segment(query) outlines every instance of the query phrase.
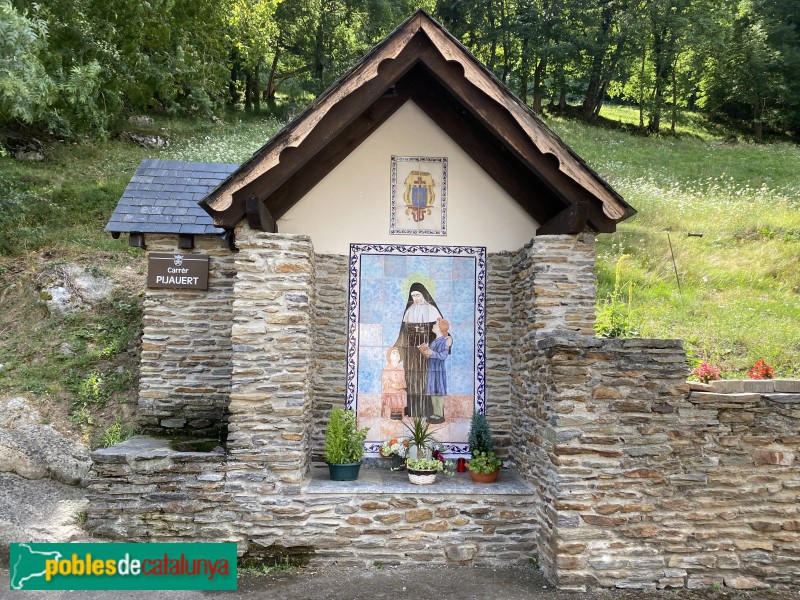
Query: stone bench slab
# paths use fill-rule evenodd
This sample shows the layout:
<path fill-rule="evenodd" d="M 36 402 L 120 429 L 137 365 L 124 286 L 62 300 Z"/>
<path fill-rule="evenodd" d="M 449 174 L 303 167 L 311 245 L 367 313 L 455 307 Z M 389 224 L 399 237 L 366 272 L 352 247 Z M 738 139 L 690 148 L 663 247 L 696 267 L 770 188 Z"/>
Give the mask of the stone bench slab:
<path fill-rule="evenodd" d="M 358 480 L 354 481 L 330 481 L 327 466 L 311 468 L 311 479 L 304 491 L 308 494 L 342 495 L 383 494 L 442 495 L 520 495 L 529 496 L 535 494 L 535 490 L 520 478 L 516 472 L 510 469 L 503 469 L 496 482 L 489 484 L 474 483 L 468 473 L 456 473 L 452 476 L 439 474 L 435 483 L 431 485 L 417 485 L 409 483 L 407 472 L 373 469 L 361 469 Z"/>

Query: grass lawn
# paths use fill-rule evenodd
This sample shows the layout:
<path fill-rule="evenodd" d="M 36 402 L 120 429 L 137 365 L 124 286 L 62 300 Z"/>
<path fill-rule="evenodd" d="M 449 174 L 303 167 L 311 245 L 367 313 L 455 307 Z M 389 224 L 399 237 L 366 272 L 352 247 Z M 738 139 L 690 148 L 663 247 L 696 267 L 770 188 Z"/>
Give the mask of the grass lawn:
<path fill-rule="evenodd" d="M 600 297 L 611 292 L 616 262 L 623 255 L 631 255 L 622 268 L 622 285 L 632 284 L 634 314 L 642 336 L 683 338 L 694 357 L 708 360 L 723 368 L 723 377 L 740 377 L 761 357 L 776 368 L 778 376 L 800 376 L 800 181 L 797 177 L 800 148 L 787 144 L 726 144 L 719 140 L 641 137 L 610 129 L 589 127 L 574 121 L 549 119 L 547 123 L 640 212 L 619 226 L 617 234 L 598 236 L 598 274 Z M 679 289 L 666 232 L 670 232 L 680 283 Z M 703 237 L 688 237 L 689 232 Z"/>
<path fill-rule="evenodd" d="M 621 226 L 616 234 L 599 236 L 597 272 L 601 299 L 612 291 L 616 262 L 626 254 L 621 270 L 623 290 L 631 289 L 633 314 L 641 336 L 684 338 L 692 357 L 707 359 L 721 367 L 725 377 L 741 377 L 759 357 L 775 367 L 777 376 L 800 376 L 800 205 L 800 148 L 786 144 L 725 144 L 728 134 L 695 124 L 689 116 L 684 137 L 649 138 L 556 118 L 547 123 L 640 212 Z M 96 313 L 64 318 L 50 317 L 29 291 L 47 265 L 68 261 L 97 264 L 112 271 L 127 269 L 141 277 L 144 255 L 102 231 L 123 190 L 141 160 L 154 157 L 175 160 L 242 163 L 282 126 L 273 118 L 235 114 L 222 123 L 158 118 L 144 130 L 169 136 L 171 146 L 164 151 L 144 150 L 123 140 L 55 145 L 44 163 L 24 163 L 0 157 L 0 306 L 0 393 L 29 391 L 71 407 L 72 422 L 94 436 L 110 430 L 118 413 L 113 402 L 130 400 L 136 381 L 130 322 L 136 321 L 142 298 L 120 296 Z M 635 109 L 616 108 L 621 118 L 639 120 Z M 680 284 L 676 277 L 666 232 L 670 232 Z M 75 350 L 72 354 L 58 351 L 66 342 Z M 104 422 L 97 415 L 100 407 L 109 414 Z"/>

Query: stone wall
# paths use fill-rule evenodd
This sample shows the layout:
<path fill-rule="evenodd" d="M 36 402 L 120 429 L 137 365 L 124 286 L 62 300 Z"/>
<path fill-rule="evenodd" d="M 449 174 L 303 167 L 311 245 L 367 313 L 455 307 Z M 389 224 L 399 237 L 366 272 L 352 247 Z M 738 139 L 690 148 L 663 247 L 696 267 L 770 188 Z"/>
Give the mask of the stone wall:
<path fill-rule="evenodd" d="M 87 528 L 97 535 L 125 541 L 237 541 L 240 553 L 254 558 L 281 559 L 318 564 L 368 566 L 430 563 L 487 566 L 525 565 L 537 553 L 537 543 L 530 528 L 533 501 L 527 488 L 513 480 L 493 485 L 491 494 L 483 493 L 462 474 L 460 483 L 447 479 L 425 488 L 400 481 L 406 474 L 392 474 L 397 483 L 383 483 L 368 493 L 357 491 L 370 474 L 365 472 L 355 486 L 316 478 L 285 494 L 265 493 L 255 511 L 253 498 L 242 492 L 239 458 L 211 453 L 181 452 L 169 448 L 167 440 L 137 437 L 114 447 L 93 451 L 94 477 L 89 489 L 90 505 Z"/>
<path fill-rule="evenodd" d="M 310 459 L 311 407 L 313 367 L 313 340 L 314 252 L 308 236 L 261 233 L 240 225 L 235 232 L 239 252 L 235 254 L 236 280 L 234 292 L 232 338 L 232 378 L 228 450 L 234 458 L 240 471 L 228 473 L 229 483 L 236 480 L 242 500 L 241 508 L 246 515 L 263 509 L 263 494 L 282 492 L 284 484 L 297 484 L 305 479 Z"/>
<path fill-rule="evenodd" d="M 534 381 L 542 395 L 524 412 L 521 426 L 530 447 L 540 447 L 521 468 L 532 480 L 547 472 L 547 487 L 554 497 L 545 496 L 543 513 L 550 516 L 543 546 L 551 555 L 543 561 L 547 574 L 560 588 L 622 587 L 647 589 L 671 587 L 708 588 L 716 584 L 742 589 L 800 583 L 800 565 L 796 551 L 800 534 L 800 474 L 794 464 L 800 442 L 800 412 L 791 394 L 781 398 L 750 394 L 687 393 L 685 358 L 681 342 L 665 340 L 599 340 L 575 336 L 537 340 Z"/>
<path fill-rule="evenodd" d="M 536 236 L 531 242 L 510 257 L 511 343 L 511 370 L 508 390 L 510 412 L 508 422 L 511 431 L 510 458 L 537 493 L 535 535 L 544 543 L 552 542 L 558 517 L 555 509 L 559 479 L 544 443 L 544 436 L 550 433 L 550 423 L 553 416 L 552 407 L 541 401 L 550 375 L 544 372 L 538 377 L 534 376 L 541 367 L 541 353 L 537 345 L 541 336 L 559 331 L 581 336 L 593 336 L 595 294 L 594 259 L 594 237 L 586 234 L 576 236 L 564 235 Z M 540 555 L 540 563 L 545 573 L 556 573 L 555 549 L 544 547 Z M 569 367 L 557 367 L 559 374 L 569 376 Z"/>
<path fill-rule="evenodd" d="M 409 564 L 432 561 L 485 565 L 523 563 L 536 554 L 546 576 L 562 589 L 708 587 L 718 584 L 739 589 L 800 584 L 800 474 L 796 465 L 800 444 L 800 390 L 785 382 L 748 390 L 733 383 L 690 391 L 683 345 L 675 340 L 599 340 L 592 337 L 594 280 L 591 271 L 591 238 L 584 236 L 542 236 L 517 253 L 490 255 L 487 299 L 488 401 L 490 421 L 525 487 L 512 492 L 490 486 L 478 493 L 443 486 L 442 490 L 326 488 L 310 461 L 322 446 L 322 430 L 330 407 L 344 400 L 346 257 L 316 256 L 307 237 L 260 233 L 241 227 L 236 236 L 240 251 L 227 272 L 235 274 L 231 355 L 230 430 L 227 455 L 174 452 L 161 441 L 132 441 L 95 452 L 88 528 L 96 533 L 127 540 L 231 540 L 240 543 L 240 551 L 263 556 L 286 553 L 318 562 L 346 564 Z M 147 358 L 154 364 L 164 356 L 194 356 L 168 338 L 159 340 L 148 327 L 164 326 L 176 313 L 191 321 L 209 321 L 209 313 L 192 319 L 170 298 L 148 299 L 146 342 L 163 342 Z M 192 296 L 199 305 L 210 296 Z"/>
<path fill-rule="evenodd" d="M 324 443 L 324 433 L 330 412 L 334 406 L 345 406 L 345 392 L 347 341 L 348 265 L 348 257 L 344 255 L 317 255 L 315 263 L 315 314 L 313 404 L 312 457 L 321 462 Z"/>
<path fill-rule="evenodd" d="M 486 328 L 486 414 L 498 455 L 505 459 L 509 458 L 509 449 L 513 442 L 512 428 L 514 414 L 510 394 L 513 339 L 512 296 L 512 253 L 488 254 L 487 261 Z"/>
<path fill-rule="evenodd" d="M 195 236 L 195 250 L 185 251 L 177 248 L 177 235 L 147 235 L 147 252 L 201 253 L 209 256 L 209 290 L 193 290 L 146 289 L 142 321 L 143 329 L 137 423 L 142 430 L 149 432 L 178 431 L 200 435 L 219 436 L 229 399 L 231 368 L 231 348 L 230 337 L 232 316 L 233 284 L 235 275 L 234 256 L 224 241 L 214 236 Z"/>
<path fill-rule="evenodd" d="M 515 303 L 526 308 L 520 314 L 526 321 L 521 323 L 515 321 L 515 325 L 524 327 L 526 331 L 534 331 L 541 335 L 549 332 L 563 330 L 573 331 L 586 335 L 594 336 L 596 289 L 596 281 L 594 273 L 595 259 L 595 239 L 593 235 L 585 233 L 578 235 L 549 235 L 537 236 L 513 256 L 513 278 Z"/>
<path fill-rule="evenodd" d="M 233 531 L 235 513 L 228 508 L 232 503 L 234 496 L 226 482 L 227 456 L 206 452 L 180 452 L 170 449 L 168 440 L 143 437 L 135 437 L 119 445 L 92 452 L 93 476 L 87 493 L 90 502 L 89 517 L 86 526 L 94 535 L 122 541 L 145 542 L 149 541 L 172 542 L 184 541 L 225 542 L 239 541 Z"/>

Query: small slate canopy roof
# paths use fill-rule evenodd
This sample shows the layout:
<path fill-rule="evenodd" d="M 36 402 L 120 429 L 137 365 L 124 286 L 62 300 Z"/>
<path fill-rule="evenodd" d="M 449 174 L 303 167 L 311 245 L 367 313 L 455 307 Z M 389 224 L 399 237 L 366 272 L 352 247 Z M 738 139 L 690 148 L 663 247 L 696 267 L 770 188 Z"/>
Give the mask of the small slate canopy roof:
<path fill-rule="evenodd" d="M 575 233 L 588 229 L 600 232 L 614 232 L 617 223 L 635 214 L 635 210 L 559 138 L 539 118 L 437 22 L 421 9 L 410 17 L 301 114 L 259 150 L 201 203 L 219 228 L 232 229 L 246 216 L 251 227 L 277 232 L 276 222 L 297 202 L 408 100 L 412 100 L 480 165 L 515 200 L 541 225 L 537 233 Z"/>
<path fill-rule="evenodd" d="M 105 230 L 114 233 L 158 233 L 207 235 L 222 235 L 226 230 L 215 227 L 210 216 L 197 203 L 236 170 L 239 165 L 145 159 L 140 164 L 117 205 Z"/>

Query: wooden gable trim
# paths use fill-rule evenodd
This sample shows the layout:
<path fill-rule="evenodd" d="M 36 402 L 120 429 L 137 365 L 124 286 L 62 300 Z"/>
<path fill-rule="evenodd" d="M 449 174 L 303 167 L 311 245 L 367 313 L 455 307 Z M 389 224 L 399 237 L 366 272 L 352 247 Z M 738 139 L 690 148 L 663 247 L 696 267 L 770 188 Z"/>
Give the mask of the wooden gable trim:
<path fill-rule="evenodd" d="M 418 64 L 395 83 L 395 96 L 380 99 L 354 123 L 309 161 L 292 177 L 267 198 L 266 202 L 276 219 L 284 215 L 292 205 L 309 191 L 395 111 L 409 99 L 413 101 L 536 220 L 541 223 L 548 220 L 566 206 L 567 202 L 544 185 L 540 177 L 517 159 L 503 143 L 478 123 L 461 105 L 425 68 Z"/>
<path fill-rule="evenodd" d="M 199 203 L 213 216 L 216 226 L 229 228 L 235 225 L 243 216 L 241 206 L 233 207 L 235 192 L 271 170 L 280 163 L 282 150 L 299 146 L 320 123 L 323 118 L 346 98 L 369 81 L 377 77 L 385 62 L 395 58 L 407 48 L 413 53 L 413 47 L 408 44 L 419 31 L 418 22 L 423 16 L 418 11 L 392 34 L 379 44 L 355 67 L 308 107 L 305 111 L 260 149 L 213 192 Z M 373 98 L 383 95 L 384 89 L 373 91 Z"/>
<path fill-rule="evenodd" d="M 585 201 L 588 206 L 588 222 L 595 231 L 614 231 L 617 222 L 636 213 L 576 155 L 462 46 L 425 13 L 420 11 L 411 17 L 299 117 L 276 136 L 216 190 L 201 202 L 219 227 L 231 228 L 245 216 L 248 199 L 258 198 L 265 202 L 273 219 L 278 219 L 298 200 L 398 109 L 408 98 L 399 94 L 395 101 L 383 97 L 387 90 L 397 87 L 398 82 L 417 65 L 422 65 L 448 93 L 450 106 L 436 107 L 437 101 L 412 88 L 408 95 L 429 115 L 459 112 L 472 124 L 466 131 L 456 127 L 443 127 L 448 134 L 484 167 L 491 176 L 540 223 L 553 218 L 571 204 Z M 505 167 L 478 149 L 478 140 L 485 144 L 488 140 L 495 151 L 501 147 L 504 159 L 514 156 L 510 166 Z M 549 189 L 548 200 L 539 195 L 538 202 L 532 201 L 530 190 L 523 189 L 532 181 L 537 182 L 536 189 Z M 517 175 L 508 177 L 509 169 Z"/>
<path fill-rule="evenodd" d="M 468 110 L 486 131 L 490 132 L 515 159 L 527 167 L 550 191 L 556 197 L 566 204 L 584 201 L 589 204 L 590 218 L 593 229 L 600 232 L 614 232 L 616 222 L 604 213 L 602 202 L 593 196 L 585 189 L 563 173 L 560 168 L 561 163 L 556 154 L 542 152 L 508 111 L 494 107 L 482 90 L 476 87 L 460 75 L 460 65 L 453 63 L 446 63 L 439 54 L 430 52 L 423 55 L 421 61 L 436 77 L 441 84 L 460 102 L 463 109 Z M 458 131 L 448 132 L 453 137 L 461 135 Z M 513 196 L 503 181 L 497 181 Z"/>

